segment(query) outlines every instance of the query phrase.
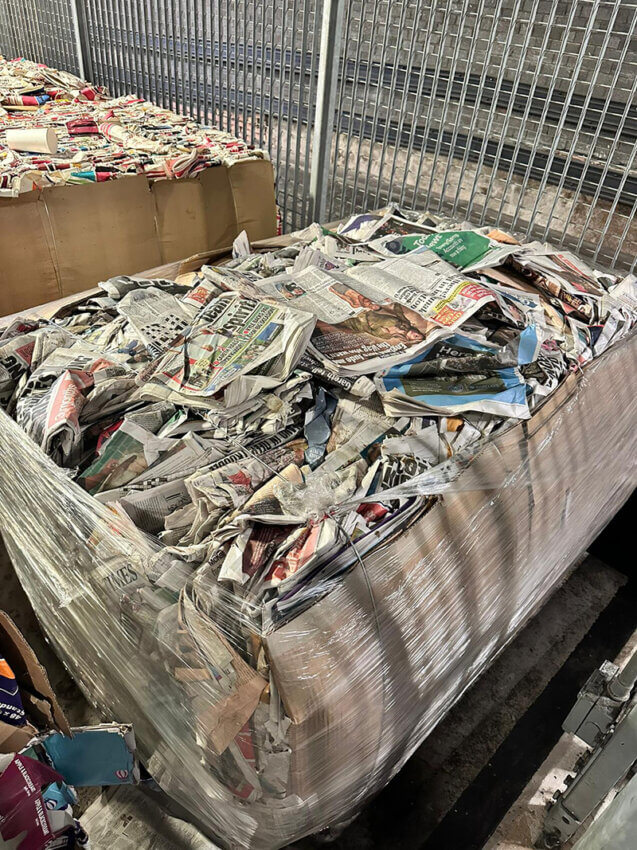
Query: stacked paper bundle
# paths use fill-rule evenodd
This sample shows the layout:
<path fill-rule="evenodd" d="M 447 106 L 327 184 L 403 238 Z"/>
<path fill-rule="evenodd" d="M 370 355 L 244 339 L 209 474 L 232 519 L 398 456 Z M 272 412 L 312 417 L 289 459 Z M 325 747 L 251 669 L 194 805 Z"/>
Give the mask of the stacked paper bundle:
<path fill-rule="evenodd" d="M 265 158 L 265 153 L 222 131 L 200 125 L 185 117 L 129 94 L 112 100 L 105 88 L 92 85 L 67 72 L 59 71 L 24 59 L 6 60 L 0 56 L 0 197 L 15 197 L 19 194 L 50 185 L 101 182 L 126 175 L 141 174 L 153 179 L 193 177 L 210 166 L 228 164 L 247 158 Z"/>
<path fill-rule="evenodd" d="M 563 574 L 582 543 L 582 528 L 566 535 L 554 524 L 579 509 L 604 514 L 583 485 L 582 466 L 550 456 L 562 438 L 563 401 L 581 370 L 629 334 L 637 316 L 634 275 L 621 280 L 548 245 L 522 244 L 506 233 L 392 209 L 353 217 L 334 232 L 314 224 L 275 251 L 254 252 L 244 235 L 236 240 L 231 261 L 171 280 L 109 279 L 99 293 L 63 310 L 53 321 L 17 318 L 0 335 L 0 402 L 23 430 L 60 468 L 28 451 L 28 438 L 6 419 L 2 446 L 7 470 L 21 468 L 24 489 L 3 482 L 2 526 L 11 553 L 53 640 L 94 700 L 133 721 L 143 757 L 158 782 L 228 843 L 271 848 L 347 817 L 390 777 L 431 727 Z M 605 511 L 622 492 L 622 475 L 610 462 L 595 485 Z M 554 496 L 550 507 L 526 482 L 537 461 L 542 469 L 539 485 Z M 550 430 L 520 433 L 517 423 L 532 418 Z M 23 524 L 26 514 L 38 530 L 37 548 Z M 619 438 L 619 416 L 610 429 Z"/>

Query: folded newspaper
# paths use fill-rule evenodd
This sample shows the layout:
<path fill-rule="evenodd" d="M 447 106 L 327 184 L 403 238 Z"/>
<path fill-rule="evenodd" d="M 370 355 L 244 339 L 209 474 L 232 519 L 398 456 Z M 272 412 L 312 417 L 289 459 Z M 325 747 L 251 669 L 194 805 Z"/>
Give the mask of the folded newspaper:
<path fill-rule="evenodd" d="M 51 321 L 23 316 L 0 329 L 0 403 L 42 449 L 111 514 L 117 526 L 135 529 L 154 553 L 148 564 L 109 556 L 109 540 L 101 540 L 99 576 L 126 633 L 181 692 L 177 710 L 187 716 L 203 765 L 237 802 L 273 804 L 282 820 L 291 801 L 291 710 L 279 694 L 266 647 L 267 639 L 336 589 L 367 555 L 427 513 L 491 439 L 528 417 L 567 377 L 628 333 L 637 320 L 637 277 L 620 278 L 591 268 L 571 253 L 538 243 L 520 244 L 509 234 L 391 207 L 380 213 L 356 215 L 333 231 L 314 223 L 277 251 L 253 252 L 244 235 L 236 240 L 232 260 L 169 280 L 118 277 L 100 284 L 101 292 L 62 309 Z M 184 787 L 187 767 L 151 759 L 148 767 L 163 788 Z M 69 599 L 82 591 L 69 585 Z"/>

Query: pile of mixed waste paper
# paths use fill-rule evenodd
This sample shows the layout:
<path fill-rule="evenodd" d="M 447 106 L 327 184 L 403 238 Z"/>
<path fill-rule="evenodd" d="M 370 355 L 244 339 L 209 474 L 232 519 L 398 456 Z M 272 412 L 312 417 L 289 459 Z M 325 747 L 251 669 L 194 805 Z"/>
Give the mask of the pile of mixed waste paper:
<path fill-rule="evenodd" d="M 288 718 L 276 690 L 261 640 L 326 596 L 366 554 L 427 511 L 437 498 L 439 482 L 457 478 L 490 438 L 529 416 L 571 371 L 579 369 L 629 332 L 637 316 L 636 279 L 596 271 L 571 254 L 539 243 L 522 244 L 504 232 L 390 208 L 379 213 L 356 215 L 333 231 L 316 224 L 291 236 L 287 247 L 254 253 L 244 234 L 236 239 L 232 260 L 167 281 L 116 277 L 100 284 L 101 292 L 62 309 L 53 320 L 18 318 L 0 331 L 0 403 L 25 431 L 75 481 L 122 520 L 139 528 L 156 549 L 149 575 L 117 576 L 119 597 L 133 599 L 137 587 L 155 587 L 171 605 L 158 604 L 144 622 L 170 675 L 181 682 L 200 718 L 217 689 L 221 702 L 240 680 L 248 689 L 233 724 L 215 726 L 207 741 L 219 757 L 207 761 L 212 772 L 244 801 L 286 795 L 289 767 Z M 196 651 L 214 646 L 205 665 Z"/>
<path fill-rule="evenodd" d="M 115 724 L 103 724 L 98 726 L 73 728 L 71 737 L 55 732 L 39 736 L 22 752 L 14 754 L 0 754 L 0 836 L 1 846 L 21 850 L 48 850 L 90 848 L 89 837 L 73 813 L 73 807 L 78 805 L 77 787 L 127 784 L 140 780 L 132 728 Z"/>
<path fill-rule="evenodd" d="M 22 193 L 52 185 L 101 182 L 128 175 L 142 174 L 151 179 L 194 177 L 205 168 L 249 158 L 262 158 L 267 155 L 225 132 L 198 124 L 189 118 L 153 104 L 132 94 L 112 99 L 105 88 L 88 83 L 71 74 L 23 59 L 5 60 L 0 55 L 0 197 L 15 197 Z M 53 130 L 53 146 L 47 151 L 30 148 L 28 141 L 12 150 L 6 132 L 15 130 Z"/>
<path fill-rule="evenodd" d="M 80 801 L 75 788 L 130 785 L 139 782 L 140 775 L 134 734 L 131 725 L 112 723 L 70 728 L 52 689 L 45 671 L 11 619 L 0 610 L 0 847 L 15 850 L 76 850 L 90 848 L 89 838 L 73 811 Z"/>

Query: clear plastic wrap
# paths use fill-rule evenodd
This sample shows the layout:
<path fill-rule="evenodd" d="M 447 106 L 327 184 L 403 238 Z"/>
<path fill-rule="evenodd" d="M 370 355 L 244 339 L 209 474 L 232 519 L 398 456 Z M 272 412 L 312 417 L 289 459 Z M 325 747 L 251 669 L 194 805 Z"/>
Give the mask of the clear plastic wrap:
<path fill-rule="evenodd" d="M 637 343 L 633 332 L 569 375 L 526 419 L 499 430 L 472 448 L 466 462 L 442 463 L 408 482 L 421 494 L 407 519 L 347 569 L 318 584 L 313 602 L 270 628 L 247 593 L 232 592 L 233 582 L 219 582 L 213 557 L 200 564 L 174 563 L 155 537 L 139 530 L 124 512 L 99 502 L 53 462 L 13 420 L 0 410 L 0 527 L 15 568 L 50 639 L 90 701 L 111 718 L 133 724 L 141 758 L 161 787 L 226 847 L 274 848 L 351 818 L 394 775 L 454 703 L 564 577 L 573 562 L 626 499 L 635 485 L 635 367 Z M 324 546 L 348 537 L 340 514 L 328 506 L 348 502 L 347 479 L 316 475 L 306 490 L 297 488 L 282 461 L 265 496 L 279 499 L 285 513 L 326 514 Z M 273 392 L 268 398 L 277 416 L 288 401 Z"/>
<path fill-rule="evenodd" d="M 500 489 L 452 491 L 407 530 L 366 557 L 326 597 L 262 642 L 273 675 L 269 683 L 245 663 L 216 630 L 210 636 L 211 652 L 225 644 L 242 684 L 213 717 L 197 710 L 197 701 L 205 698 L 205 682 L 196 683 L 199 651 L 179 625 L 185 606 L 165 603 L 145 578 L 154 552 L 141 532 L 113 515 L 74 483 L 3 413 L 1 417 L 0 517 L 4 539 L 19 576 L 50 639 L 90 700 L 115 718 L 133 722 L 142 757 L 164 789 L 229 846 L 276 847 L 350 817 L 391 778 L 452 705 L 563 578 L 570 565 L 617 510 L 634 486 L 636 400 L 632 390 L 637 348 L 634 335 L 609 350 L 580 374 L 573 374 L 527 423 L 521 423 L 489 444 L 473 463 L 501 469 L 507 482 Z M 276 688 L 291 722 L 288 737 L 290 752 L 270 759 L 273 793 L 252 801 L 233 794 L 209 769 L 225 740 L 252 706 L 269 713 Z M 289 778 L 284 796 L 276 794 L 276 776 L 284 774 L 289 754 Z M 154 627 L 161 612 L 162 634 Z"/>

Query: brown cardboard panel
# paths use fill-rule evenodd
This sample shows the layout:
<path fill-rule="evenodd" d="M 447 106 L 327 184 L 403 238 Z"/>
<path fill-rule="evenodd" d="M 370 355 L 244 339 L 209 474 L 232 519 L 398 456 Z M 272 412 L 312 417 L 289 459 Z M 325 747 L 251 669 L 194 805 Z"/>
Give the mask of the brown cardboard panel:
<path fill-rule="evenodd" d="M 195 251 L 205 238 L 205 223 L 201 217 L 202 199 L 201 183 L 196 179 L 186 179 L 177 182 L 165 180 L 158 181 L 151 188 L 156 210 L 156 224 L 160 240 L 161 264 L 168 263 L 182 255 L 180 251 L 188 253 Z"/>
<path fill-rule="evenodd" d="M 139 272 L 139 276 L 146 278 L 161 278 L 174 279 L 179 275 L 198 270 L 205 264 L 222 262 L 231 257 L 232 252 L 231 241 L 224 247 L 199 251 L 185 258 L 167 262 Z M 32 313 L 47 318 L 57 315 L 59 311 L 72 304 L 78 303 L 86 297 L 97 295 L 101 291 L 95 287 L 48 303 L 42 302 L 36 305 Z M 292 241 L 289 235 L 283 235 L 252 241 L 252 247 L 256 250 L 274 250 L 287 245 Z M 1 316 L 3 324 L 14 316 L 10 314 Z M 169 181 L 163 181 L 161 185 L 165 185 Z"/>
<path fill-rule="evenodd" d="M 199 270 L 204 264 L 218 264 L 232 258 L 232 247 L 226 247 L 224 248 L 214 249 L 199 253 L 181 261 L 178 265 L 178 275 Z"/>
<path fill-rule="evenodd" d="M 251 247 L 258 252 L 273 251 L 294 243 L 293 235 L 285 234 L 287 235 L 276 236 L 264 239 L 256 240 L 251 243 Z"/>
<path fill-rule="evenodd" d="M 235 163 L 228 170 L 234 201 L 237 226 L 237 234 L 245 229 L 251 241 L 263 239 L 274 236 L 277 228 L 276 207 L 274 196 L 274 174 L 272 163 L 266 160 L 250 160 Z M 209 242 L 210 247 L 216 243 Z"/>
<path fill-rule="evenodd" d="M 20 307 L 30 307 L 59 298 L 62 293 L 59 284 L 46 233 L 46 211 L 39 193 L 32 192 L 13 199 L 0 199 L 0 315 L 10 314 Z"/>
<path fill-rule="evenodd" d="M 0 646 L 2 654 L 15 674 L 18 685 L 42 697 L 50 703 L 55 724 L 66 735 L 71 735 L 70 728 L 51 686 L 45 669 L 39 662 L 33 650 L 9 616 L 4 612 L 0 610 Z"/>
<path fill-rule="evenodd" d="M 161 249 L 161 263 L 169 263 L 212 246 L 230 245 L 238 231 L 231 186 L 227 168 L 220 166 L 207 169 L 194 179 L 156 181 L 151 188 L 156 207 L 157 227 Z M 138 268 L 150 267 L 146 265 Z"/>
<path fill-rule="evenodd" d="M 251 240 L 272 237 L 276 230 L 276 211 L 272 164 L 265 160 L 249 160 L 232 165 L 209 168 L 193 179 L 158 181 L 152 184 L 142 175 L 99 184 L 58 186 L 28 193 L 16 199 L 0 199 L 0 316 L 5 316 L 89 289 L 99 281 L 118 274 L 135 274 L 196 255 L 202 258 L 219 257 L 229 252 L 234 238 L 242 229 L 246 229 Z"/>
<path fill-rule="evenodd" d="M 192 255 L 205 256 L 212 254 L 219 256 L 218 246 L 231 246 L 236 235 L 245 228 L 251 241 L 271 237 L 276 233 L 276 209 L 273 171 L 271 162 L 259 159 L 239 162 L 229 168 L 221 167 L 209 168 L 193 179 L 174 181 L 157 181 L 152 187 L 157 213 L 157 227 L 161 244 L 162 262 L 168 264 Z"/>
<path fill-rule="evenodd" d="M 141 175 L 99 184 L 60 186 L 44 189 L 43 194 L 50 220 L 53 243 L 51 247 L 58 267 L 62 296 L 78 292 L 114 275 L 135 273 L 141 269 L 159 265 L 161 257 L 156 234 L 154 201 L 146 178 Z"/>
<path fill-rule="evenodd" d="M 168 262 L 159 266 L 140 272 L 137 276 L 150 279 L 155 278 L 162 278 L 175 280 L 181 275 L 196 271 L 206 264 L 224 262 L 232 257 L 232 250 L 231 246 L 224 247 L 197 253 L 185 259 L 180 259 L 172 262 Z"/>
<path fill-rule="evenodd" d="M 29 742 L 38 732 L 35 728 L 28 724 L 22 727 L 16 727 L 0 721 L 0 754 L 9 754 L 18 752 L 27 746 Z"/>
<path fill-rule="evenodd" d="M 231 246 L 198 253 L 190 257 L 180 261 L 177 265 L 177 274 L 180 275 L 199 270 L 203 265 L 210 264 L 218 264 L 224 262 L 232 257 L 232 250 Z"/>

